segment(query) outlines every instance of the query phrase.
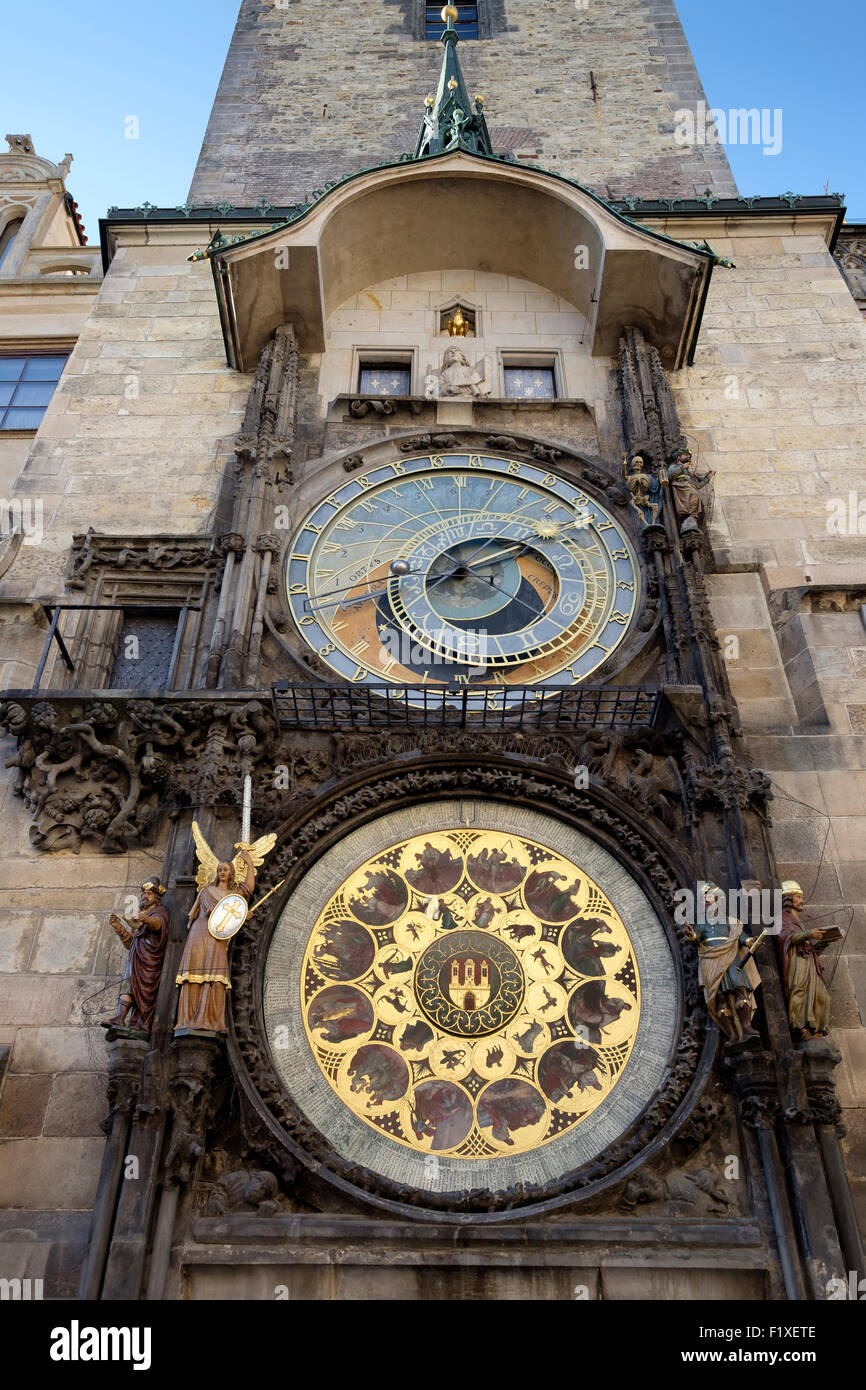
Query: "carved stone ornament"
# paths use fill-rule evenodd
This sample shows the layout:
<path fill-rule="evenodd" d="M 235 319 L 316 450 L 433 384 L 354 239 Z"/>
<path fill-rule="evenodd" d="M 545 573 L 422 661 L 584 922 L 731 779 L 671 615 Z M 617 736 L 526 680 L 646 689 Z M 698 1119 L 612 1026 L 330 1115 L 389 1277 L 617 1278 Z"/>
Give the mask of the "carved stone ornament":
<path fill-rule="evenodd" d="M 243 423 L 235 441 L 235 451 L 242 468 L 252 464 L 256 474 L 271 483 L 292 482 L 292 463 L 298 403 L 299 377 L 299 348 L 294 330 L 290 325 L 278 329 L 274 337 L 263 349 L 249 395 Z"/>
<path fill-rule="evenodd" d="M 460 347 L 453 345 L 445 350 L 440 368 L 430 368 L 425 379 L 425 398 L 432 400 L 439 399 L 462 398 L 476 399 L 492 395 L 492 359 L 488 356 L 482 356 L 473 365 Z"/>
<path fill-rule="evenodd" d="M 68 589 L 85 589 L 88 573 L 95 567 L 104 567 L 113 570 L 135 571 L 148 570 L 161 573 L 195 568 L 216 569 L 219 565 L 222 552 L 221 538 L 207 539 L 185 536 L 164 536 L 153 538 L 131 536 L 123 537 L 98 535 L 91 527 L 88 533 L 74 535 L 66 572 L 66 584 Z"/>
<path fill-rule="evenodd" d="M 23 703 L 0 702 L 0 729 L 18 737 L 18 751 L 6 764 L 18 770 L 14 789 L 31 815 L 30 839 L 35 848 L 44 850 L 71 849 L 77 853 L 85 840 L 93 841 L 102 852 L 115 853 L 152 842 L 160 805 L 167 800 L 177 808 L 196 801 L 206 805 L 233 804 L 236 796 L 238 758 L 249 758 L 252 765 L 268 756 L 274 733 L 272 713 L 262 702 L 212 699 L 164 701 L 125 699 L 86 702 L 56 698 Z"/>
<path fill-rule="evenodd" d="M 284 1207 L 279 1180 L 274 1174 L 266 1170 L 252 1171 L 242 1169 L 223 1176 L 210 1191 L 203 1209 L 203 1216 L 223 1216 L 229 1214 L 252 1214 L 265 1218 L 276 1214 Z"/>
<path fill-rule="evenodd" d="M 252 917 L 235 946 L 232 965 L 233 1034 L 229 1048 L 245 1095 L 261 1117 L 269 1137 L 264 1148 L 276 1168 L 285 1162 L 286 1149 L 303 1164 L 358 1198 L 412 1215 L 421 1208 L 435 1211 L 446 1221 L 471 1212 L 490 1217 L 520 1208 L 547 1209 L 562 1207 L 621 1178 L 623 1166 L 665 1144 L 674 1127 L 689 1116 L 688 1096 L 697 1101 L 711 1063 L 715 1036 L 708 1036 L 693 957 L 683 959 L 678 944 L 672 942 L 677 969 L 682 974 L 683 1018 L 672 1062 L 657 1093 L 632 1127 L 588 1164 L 547 1183 L 517 1182 L 503 1191 L 422 1191 L 341 1158 L 282 1085 L 264 1037 L 261 1005 L 262 971 L 277 912 Z M 565 779 L 549 774 L 536 775 L 524 767 L 466 763 L 458 767 L 428 759 L 391 777 L 336 787 L 326 804 L 318 804 L 274 850 L 267 877 L 287 877 L 289 893 L 324 852 L 352 829 L 395 807 L 424 798 L 475 795 L 531 807 L 539 806 L 605 844 L 658 901 L 662 913 L 672 913 L 676 885 L 688 870 L 669 867 L 660 840 L 610 808 L 603 793 L 593 796 L 577 794 Z"/>

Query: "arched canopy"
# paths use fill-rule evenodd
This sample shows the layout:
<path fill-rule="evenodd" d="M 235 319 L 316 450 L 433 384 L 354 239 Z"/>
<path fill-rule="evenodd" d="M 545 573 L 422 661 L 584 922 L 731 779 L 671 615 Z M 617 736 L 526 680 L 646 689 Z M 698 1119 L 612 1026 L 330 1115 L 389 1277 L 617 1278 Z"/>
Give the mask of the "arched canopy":
<path fill-rule="evenodd" d="M 592 329 L 592 354 L 612 357 L 625 326 L 640 327 L 671 369 L 682 366 L 693 350 L 712 265 L 712 254 L 680 244 L 628 221 L 590 193 L 555 175 L 460 152 L 376 169 L 341 182 L 292 223 L 212 251 L 231 365 L 245 371 L 252 370 L 265 343 L 280 324 L 292 323 L 307 351 L 323 350 L 327 317 L 344 301 L 371 284 L 410 272 L 473 268 L 530 279 L 568 300 L 585 315 Z"/>

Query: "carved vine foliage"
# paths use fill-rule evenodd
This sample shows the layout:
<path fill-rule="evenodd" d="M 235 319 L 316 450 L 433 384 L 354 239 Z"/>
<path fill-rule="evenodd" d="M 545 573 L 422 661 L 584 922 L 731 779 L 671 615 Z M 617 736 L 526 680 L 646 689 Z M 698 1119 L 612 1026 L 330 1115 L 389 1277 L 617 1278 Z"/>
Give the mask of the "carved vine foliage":
<path fill-rule="evenodd" d="M 90 572 L 105 568 L 113 571 L 167 573 L 192 569 L 220 571 L 228 537 L 201 538 L 177 536 L 149 539 L 138 536 L 108 536 L 99 534 L 91 527 L 87 532 L 74 535 L 65 576 L 67 589 L 82 590 L 87 589 Z"/>
<path fill-rule="evenodd" d="M 105 853 L 117 853 L 152 841 L 161 806 L 179 808 L 193 799 L 212 805 L 237 796 L 239 760 L 263 756 L 273 738 L 273 721 L 268 707 L 257 701 L 153 701 L 141 699 L 82 702 L 57 698 L 24 703 L 0 702 L 0 729 L 17 737 L 18 750 L 6 763 L 18 769 L 14 788 L 32 817 L 30 837 L 34 847 L 45 850 L 68 849 L 78 852 L 86 839 Z"/>
<path fill-rule="evenodd" d="M 241 767 L 252 772 L 256 822 L 266 828 L 297 814 L 332 781 L 400 760 L 437 755 L 517 761 L 569 775 L 577 787 L 603 787 L 641 814 L 686 837 L 696 813 L 736 808 L 766 817 L 771 785 L 765 772 L 698 757 L 681 729 L 620 728 L 580 725 L 566 732 L 531 734 L 448 729 L 317 734 L 277 730 L 270 706 L 259 700 L 229 700 L 205 696 L 197 700 L 106 699 L 84 703 L 65 697 L 0 703 L 0 730 L 17 738 L 18 748 L 6 764 L 17 769 L 15 789 L 31 816 L 30 841 L 41 850 L 80 849 L 85 839 L 109 854 L 152 842 L 160 809 L 177 812 L 187 805 L 233 804 L 237 800 Z"/>

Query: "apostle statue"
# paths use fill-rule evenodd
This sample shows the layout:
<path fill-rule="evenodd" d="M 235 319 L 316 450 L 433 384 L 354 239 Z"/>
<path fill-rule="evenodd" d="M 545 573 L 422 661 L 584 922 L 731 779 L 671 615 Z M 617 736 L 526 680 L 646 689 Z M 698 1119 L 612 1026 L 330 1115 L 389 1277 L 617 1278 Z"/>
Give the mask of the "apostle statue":
<path fill-rule="evenodd" d="M 802 889 L 797 882 L 789 880 L 782 883 L 782 922 L 779 938 L 783 975 L 788 1004 L 789 1023 L 794 1036 L 802 1041 L 828 1032 L 830 1019 L 830 999 L 820 955 L 831 941 L 840 939 L 841 933 L 837 927 L 811 929 L 800 920 L 804 901 Z"/>
<path fill-rule="evenodd" d="M 447 397 L 463 397 L 476 398 L 490 395 L 492 388 L 490 379 L 491 371 L 489 360 L 483 356 L 473 367 L 461 348 L 455 344 L 448 347 L 444 352 L 441 368 L 429 371 L 425 384 L 425 395 L 432 399 Z"/>
<path fill-rule="evenodd" d="M 199 866 L 197 877 L 198 894 L 189 915 L 188 933 L 176 981 L 180 989 L 175 1033 L 199 1032 L 220 1035 L 227 1033 L 225 1014 L 226 993 L 231 987 L 228 965 L 228 943 L 248 915 L 248 903 L 254 889 L 257 869 L 276 841 L 276 835 L 264 836 L 253 844 L 239 842 L 234 846 L 239 852 L 232 861 L 219 861 L 207 842 L 197 823 L 193 822 L 192 829 Z"/>
<path fill-rule="evenodd" d="M 129 951 L 116 1014 L 101 1021 L 103 1027 L 121 1029 L 126 1028 L 147 1033 L 151 1031 L 169 929 L 169 915 L 160 900 L 165 891 L 158 878 L 154 877 L 141 885 L 138 914 L 125 918 L 112 913 L 108 922 Z"/>
<path fill-rule="evenodd" d="M 693 462 L 690 450 L 682 448 L 676 452 L 673 462 L 666 468 L 662 481 L 669 485 L 680 532 L 702 528 L 710 521 L 712 493 L 711 484 L 715 474 L 709 470 L 700 475 Z"/>
<path fill-rule="evenodd" d="M 724 891 L 715 884 L 704 882 L 697 887 L 705 910 L 697 915 L 706 919 L 694 925 L 686 925 L 685 938 L 698 944 L 699 975 L 708 1011 L 730 1045 L 759 1042 L 759 1035 L 751 1023 L 756 1009 L 755 992 L 761 981 L 752 955 L 761 938 L 750 938 L 739 919 L 727 917 Z"/>

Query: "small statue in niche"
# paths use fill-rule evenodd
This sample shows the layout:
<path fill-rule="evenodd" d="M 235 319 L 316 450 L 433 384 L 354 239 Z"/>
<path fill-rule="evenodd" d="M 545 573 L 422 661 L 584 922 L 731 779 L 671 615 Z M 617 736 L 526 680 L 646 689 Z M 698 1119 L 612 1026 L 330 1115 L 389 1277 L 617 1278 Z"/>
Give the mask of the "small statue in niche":
<path fill-rule="evenodd" d="M 462 307 L 458 305 L 454 313 L 447 323 L 447 331 L 449 336 L 454 337 L 461 337 L 474 336 L 473 328 L 470 322 L 463 313 Z"/>
<path fill-rule="evenodd" d="M 723 890 L 715 884 L 705 882 L 698 885 L 699 897 L 703 899 L 702 923 L 685 925 L 685 939 L 698 945 L 699 976 L 709 1014 L 720 1029 L 729 1045 L 758 1044 L 761 1038 L 752 1023 L 756 1008 L 755 992 L 762 982 L 752 955 L 764 934 L 751 938 L 738 918 L 728 918 Z"/>
<path fill-rule="evenodd" d="M 820 955 L 832 941 L 841 940 L 842 934 L 838 927 L 810 928 L 800 920 L 805 898 L 801 886 L 792 879 L 781 884 L 783 912 L 781 930 L 778 937 L 788 1006 L 789 1023 L 793 1034 L 800 1041 L 827 1034 L 830 1022 L 830 999 Z"/>
<path fill-rule="evenodd" d="M 643 455 L 636 454 L 629 463 L 626 456 L 622 462 L 622 472 L 625 483 L 630 495 L 631 506 L 641 519 L 644 527 L 654 526 L 658 524 L 663 500 L 661 485 L 656 475 L 648 471 Z"/>
<path fill-rule="evenodd" d="M 441 368 L 429 370 L 425 383 L 425 395 L 428 399 L 462 397 L 476 398 L 491 395 L 491 365 L 489 357 L 481 357 L 475 366 L 471 365 L 460 347 L 452 345 L 445 350 Z"/>
<path fill-rule="evenodd" d="M 672 462 L 662 474 L 661 483 L 669 485 L 680 532 L 701 529 L 708 525 L 712 515 L 712 480 L 715 475 L 714 471 L 706 469 L 700 474 L 688 448 L 679 448 Z"/>
<path fill-rule="evenodd" d="M 129 951 L 116 1014 L 102 1021 L 102 1027 L 150 1033 L 154 1017 L 170 922 L 169 914 L 159 901 L 166 890 L 155 877 L 142 884 L 138 913 L 126 919 L 114 913 L 109 917 L 109 924 Z"/>

